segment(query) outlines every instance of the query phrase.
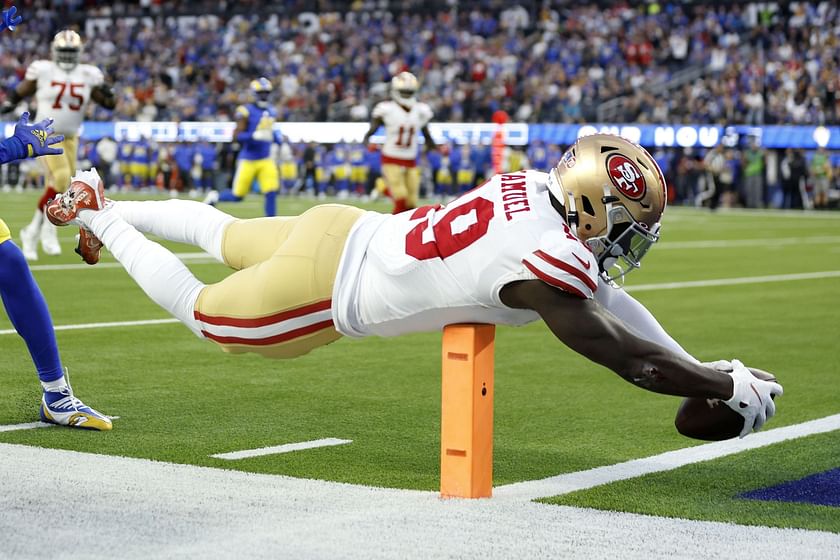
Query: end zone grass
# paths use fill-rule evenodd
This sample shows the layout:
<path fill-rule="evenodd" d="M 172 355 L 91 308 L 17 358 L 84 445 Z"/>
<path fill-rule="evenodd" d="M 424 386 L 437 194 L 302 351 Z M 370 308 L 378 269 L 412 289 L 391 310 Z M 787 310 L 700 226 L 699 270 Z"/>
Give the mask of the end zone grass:
<path fill-rule="evenodd" d="M 695 464 L 671 471 L 653 474 L 544 500 L 549 503 L 690 519 L 723 521 L 742 524 L 813 529 L 840 533 L 840 508 L 802 503 L 753 500 L 738 497 L 744 492 L 802 478 L 811 474 L 835 468 L 840 464 L 840 433 L 834 432 L 781 443 L 708 462 Z"/>

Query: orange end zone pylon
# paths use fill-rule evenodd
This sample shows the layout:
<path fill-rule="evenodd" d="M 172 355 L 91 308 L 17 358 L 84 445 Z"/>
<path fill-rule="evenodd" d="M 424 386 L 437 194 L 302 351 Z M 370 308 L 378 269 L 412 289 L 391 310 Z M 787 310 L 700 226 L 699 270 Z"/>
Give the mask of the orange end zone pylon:
<path fill-rule="evenodd" d="M 442 346 L 441 466 L 441 497 L 479 498 L 492 496 L 494 364 L 495 325 L 483 324 L 457 324 L 446 326 L 443 331 Z"/>

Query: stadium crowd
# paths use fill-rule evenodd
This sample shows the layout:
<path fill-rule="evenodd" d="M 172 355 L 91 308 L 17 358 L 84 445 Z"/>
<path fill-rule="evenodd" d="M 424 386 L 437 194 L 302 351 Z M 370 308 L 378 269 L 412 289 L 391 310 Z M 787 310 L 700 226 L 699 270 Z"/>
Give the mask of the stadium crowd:
<path fill-rule="evenodd" d="M 368 121 L 373 104 L 387 97 L 390 77 L 406 69 L 421 77 L 420 99 L 432 106 L 436 121 L 489 122 L 495 110 L 506 110 L 515 121 L 547 123 L 590 122 L 761 124 L 840 124 L 840 13 L 836 2 L 753 3 L 607 2 L 582 5 L 568 1 L 434 0 L 336 2 L 289 0 L 229 2 L 224 0 L 170 1 L 26 0 L 20 3 L 28 25 L 0 37 L 0 101 L 22 78 L 32 60 L 50 57 L 49 37 L 69 24 L 79 28 L 87 42 L 83 59 L 103 69 L 120 97 L 115 112 L 90 105 L 90 120 L 233 121 L 235 108 L 249 99 L 248 82 L 260 75 L 270 77 L 280 121 Z M 837 193 L 837 157 L 830 154 L 826 173 L 812 163 L 815 153 L 759 151 L 746 143 L 720 151 L 660 150 L 656 155 L 673 188 L 672 201 L 685 204 L 807 206 L 815 185 L 828 184 Z M 226 186 L 236 160 L 236 145 L 121 143 L 109 139 L 82 147 L 86 161 L 105 165 L 115 184 L 127 189 L 154 186 L 183 193 Z M 370 194 L 377 172 L 376 154 L 358 146 L 286 146 L 276 156 L 286 192 Z M 488 172 L 489 158 L 485 147 L 451 146 L 429 155 L 424 168 L 424 193 L 447 197 L 471 186 Z M 511 149 L 511 169 L 527 164 L 541 170 L 559 157 L 565 147 L 531 144 L 526 153 Z M 26 163 L 5 173 L 3 185 L 25 185 L 30 174 Z M 762 196 L 753 193 L 756 173 L 762 176 Z M 790 169 L 803 170 L 795 190 Z M 718 195 L 709 196 L 713 182 Z"/>
<path fill-rule="evenodd" d="M 569 2 L 382 2 L 322 3 L 320 17 L 305 11 L 302 1 L 188 3 L 194 15 L 173 16 L 184 3 L 149 0 L 102 3 L 90 0 L 24 1 L 24 11 L 34 15 L 23 29 L 0 37 L 0 84 L 5 91 L 14 86 L 33 59 L 50 56 L 47 38 L 71 20 L 78 6 L 85 6 L 86 19 L 77 23 L 87 40 L 86 59 L 104 69 L 121 95 L 116 118 L 146 120 L 226 120 L 247 95 L 247 82 L 262 74 L 273 80 L 282 121 L 368 120 L 371 106 L 385 95 L 389 78 L 404 68 L 421 77 L 421 98 L 432 106 L 439 121 L 488 121 L 495 110 L 504 109 L 520 122 L 594 122 L 605 116 L 612 122 L 702 122 L 762 124 L 785 123 L 837 124 L 840 120 L 837 92 L 840 81 L 840 26 L 837 3 L 687 4 L 676 2 L 581 4 Z M 344 11 L 323 11 L 334 4 Z"/>

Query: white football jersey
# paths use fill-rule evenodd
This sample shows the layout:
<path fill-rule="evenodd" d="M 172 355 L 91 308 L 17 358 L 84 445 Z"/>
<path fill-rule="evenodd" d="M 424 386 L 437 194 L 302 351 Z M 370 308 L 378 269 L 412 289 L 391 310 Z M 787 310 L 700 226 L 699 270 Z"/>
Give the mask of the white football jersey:
<path fill-rule="evenodd" d="M 439 330 L 447 324 L 467 322 L 519 325 L 539 319 L 534 311 L 509 308 L 501 302 L 499 294 L 503 286 L 515 281 L 538 279 L 581 298 L 591 298 L 598 286 L 598 266 L 594 255 L 570 230 L 559 213 L 552 207 L 546 185 L 548 175 L 537 170 L 497 175 L 444 207 L 424 207 L 394 215 L 386 215 L 370 212 L 359 220 L 349 235 L 338 271 L 333 296 L 333 317 L 337 330 L 348 336 L 392 336 L 404 333 Z"/>
<path fill-rule="evenodd" d="M 55 133 L 67 135 L 77 135 L 85 114 L 85 110 L 90 100 L 92 88 L 104 83 L 104 75 L 100 69 L 92 65 L 78 64 L 72 70 L 66 71 L 50 60 L 38 60 L 31 63 L 26 72 L 25 79 L 36 82 L 37 119 L 53 118 Z"/>
<path fill-rule="evenodd" d="M 431 109 L 426 103 L 418 102 L 409 110 L 391 100 L 378 103 L 372 113 L 372 117 L 382 119 L 385 128 L 386 138 L 382 149 L 383 163 L 388 163 L 387 158 L 402 161 L 413 166 L 418 154 L 419 143 L 418 134 L 423 127 L 427 125 L 434 115 Z"/>

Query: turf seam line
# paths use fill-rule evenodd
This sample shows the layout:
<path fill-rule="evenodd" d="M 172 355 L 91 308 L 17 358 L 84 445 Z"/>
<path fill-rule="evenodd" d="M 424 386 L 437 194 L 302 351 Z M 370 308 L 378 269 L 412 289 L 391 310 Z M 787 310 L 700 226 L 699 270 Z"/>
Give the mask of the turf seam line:
<path fill-rule="evenodd" d="M 716 442 L 670 451 L 657 455 L 560 475 L 538 480 L 527 481 L 500 486 L 494 489 L 494 497 L 505 499 L 536 499 L 556 496 L 655 473 L 671 470 L 691 464 L 707 461 L 785 441 L 822 433 L 840 430 L 840 413 L 815 420 L 751 434 L 745 438 Z"/>

